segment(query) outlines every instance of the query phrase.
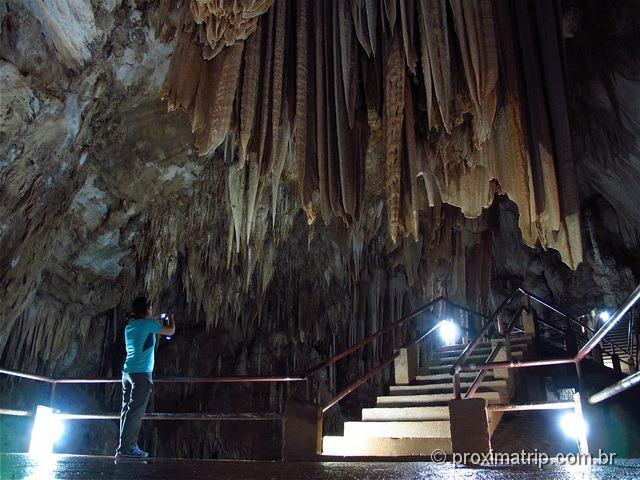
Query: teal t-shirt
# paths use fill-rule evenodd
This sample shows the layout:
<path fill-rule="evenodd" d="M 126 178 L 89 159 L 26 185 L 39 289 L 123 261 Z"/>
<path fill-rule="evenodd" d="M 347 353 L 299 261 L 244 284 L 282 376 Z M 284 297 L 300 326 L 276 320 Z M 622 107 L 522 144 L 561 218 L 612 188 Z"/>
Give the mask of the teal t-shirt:
<path fill-rule="evenodd" d="M 123 368 L 123 372 L 128 373 L 149 373 L 153 371 L 154 365 L 154 355 L 156 340 L 156 335 L 161 328 L 161 324 L 155 320 L 149 319 L 136 319 L 130 320 L 125 330 L 125 343 L 127 356 Z"/>

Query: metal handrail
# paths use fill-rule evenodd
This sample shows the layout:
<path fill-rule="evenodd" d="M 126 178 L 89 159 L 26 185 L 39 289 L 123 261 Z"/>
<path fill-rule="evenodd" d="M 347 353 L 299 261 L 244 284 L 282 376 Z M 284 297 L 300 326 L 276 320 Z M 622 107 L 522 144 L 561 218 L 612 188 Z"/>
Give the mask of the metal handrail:
<path fill-rule="evenodd" d="M 228 376 L 226 377 L 176 377 L 154 378 L 154 383 L 243 383 L 266 382 L 276 383 L 281 382 L 293 382 L 306 380 L 305 376 Z M 86 384 L 109 383 L 121 383 L 122 379 L 104 378 L 57 378 L 38 375 L 7 369 L 0 369 L 0 374 L 40 381 L 52 384 Z"/>
<path fill-rule="evenodd" d="M 627 298 L 614 314 L 594 335 L 581 349 L 576 356 L 576 361 L 582 360 L 604 337 L 624 316 L 640 299 L 640 284 Z"/>
<path fill-rule="evenodd" d="M 154 383 L 242 383 L 265 382 L 289 382 L 308 381 L 311 375 L 349 355 L 363 348 L 377 338 L 403 325 L 431 308 L 440 302 L 444 302 L 452 307 L 486 319 L 487 315 L 476 312 L 464 306 L 448 301 L 444 296 L 440 296 L 388 326 L 366 337 L 355 345 L 308 369 L 300 375 L 288 376 L 247 376 L 205 377 L 175 377 L 155 378 Z M 122 379 L 106 378 L 57 378 L 0 368 L 0 374 L 44 382 L 51 384 L 51 391 L 50 402 L 53 403 L 57 384 L 99 384 L 120 383 Z M 389 364 L 399 355 L 397 351 L 375 368 L 359 378 L 344 390 L 332 398 L 323 408 L 323 412 L 329 409 Z M 194 419 L 211 419 L 215 417 L 223 420 L 236 419 L 272 419 L 268 416 L 255 417 L 250 414 L 240 414 L 233 417 L 228 415 L 192 414 L 149 414 L 144 418 L 151 419 L 165 419 L 170 418 L 175 420 Z M 115 419 L 120 418 L 119 414 L 61 414 L 70 419 Z M 416 344 L 423 340 L 433 332 L 441 325 L 442 320 L 419 338 L 405 345 L 405 347 Z M 0 409 L 0 414 L 29 416 L 31 412 L 5 409 Z"/>
<path fill-rule="evenodd" d="M 391 330 L 394 326 L 397 327 L 425 311 L 438 302 L 443 301 L 447 304 L 453 307 L 481 317 L 487 318 L 488 316 L 474 311 L 468 308 L 452 302 L 441 296 L 428 303 L 415 312 L 412 313 L 395 323 L 386 328 L 367 337 L 357 344 L 341 353 L 334 356 L 307 370 L 306 375 L 309 376 L 321 369 L 333 363 L 363 347 L 378 336 Z M 399 356 L 400 352 L 396 351 L 389 357 L 381 362 L 378 366 L 361 376 L 327 402 L 322 408 L 323 414 L 336 404 L 370 379 L 392 362 Z M 415 345 L 416 345 L 424 340 L 439 328 L 446 320 L 442 320 L 438 322 L 425 333 L 418 338 L 414 340 L 404 344 L 403 349 Z"/>
<path fill-rule="evenodd" d="M 439 302 L 444 301 L 449 303 L 444 296 L 440 296 L 424 305 L 417 310 L 384 328 L 366 337 L 356 344 L 306 370 L 304 375 L 308 377 L 325 368 L 354 352 L 363 348 L 374 340 L 380 336 L 393 330 L 406 323 L 429 309 Z"/>
<path fill-rule="evenodd" d="M 490 318 L 490 320 L 472 342 L 467 346 L 451 369 L 455 398 L 460 399 L 460 372 L 465 371 L 481 371 L 498 368 L 519 368 L 558 365 L 572 363 L 576 365 L 579 379 L 580 371 L 579 364 L 604 338 L 640 299 L 640 284 L 625 300 L 610 319 L 598 330 L 594 334 L 577 353 L 574 357 L 567 358 L 530 361 L 517 361 L 495 362 L 487 361 L 483 364 L 465 367 L 464 363 L 471 353 L 475 349 L 490 326 L 502 314 L 502 310 L 519 294 L 525 294 L 528 299 L 532 299 L 551 309 L 566 318 L 579 324 L 583 325 L 562 312 L 521 288 L 511 293 L 502 303 Z M 589 403 L 596 403 L 622 392 L 640 383 L 640 371 L 631 375 L 593 395 L 589 399 Z M 515 317 L 505 332 L 505 341 L 508 342 L 509 331 L 515 324 Z M 614 356 L 616 347 L 629 356 L 631 366 L 632 358 L 630 353 L 624 349 L 616 346 L 613 342 L 609 342 L 614 346 Z M 522 305 L 518 310 L 516 317 L 522 310 Z M 473 383 L 480 377 L 479 373 Z M 497 352 L 497 348 L 492 353 Z"/>
<path fill-rule="evenodd" d="M 531 299 L 542 305 L 548 309 L 561 316 L 571 323 L 576 325 L 592 334 L 596 334 L 596 331 L 576 319 L 564 313 L 552 305 L 546 302 L 540 298 L 528 291 L 522 288 L 517 289 Z M 603 337 L 602 341 L 612 346 L 615 354 L 615 349 L 618 349 L 624 353 L 630 355 L 629 351 L 628 351 L 611 341 Z"/>
<path fill-rule="evenodd" d="M 469 388 L 466 393 L 464 398 L 472 398 L 475 394 L 480 385 L 484 378 L 487 370 L 483 369 L 477 372 L 477 374 L 474 380 Z M 485 363 L 491 363 L 495 358 L 504 345 L 500 340 L 493 349 L 487 358 Z"/>
<path fill-rule="evenodd" d="M 589 397 L 589 403 L 593 404 L 598 403 L 616 395 L 640 383 L 640 372 L 636 372 L 636 373 L 629 375 L 612 385 L 605 388 Z"/>
<path fill-rule="evenodd" d="M 213 421 L 279 421 L 283 419 L 282 415 L 269 413 L 258 415 L 250 413 L 220 414 L 180 413 L 170 413 L 158 412 L 156 413 L 146 413 L 141 419 L 146 420 L 185 420 L 198 421 L 202 420 Z M 56 418 L 63 420 L 116 420 L 121 418 L 121 413 L 95 414 L 78 414 L 61 412 L 56 414 Z M 35 411 L 0 409 L 0 415 L 31 417 L 36 415 Z"/>
<path fill-rule="evenodd" d="M 509 295 L 489 318 L 489 320 L 483 327 L 472 342 L 468 344 L 450 370 L 451 375 L 453 375 L 453 385 L 454 395 L 457 399 L 461 398 L 460 377 L 461 368 L 471 354 L 477 347 L 481 343 L 482 339 L 502 312 L 505 307 L 513 301 L 520 292 L 516 290 Z"/>
<path fill-rule="evenodd" d="M 322 407 L 322 412 L 324 413 L 339 402 L 348 395 L 365 383 L 397 358 L 400 352 L 393 352 L 395 353 L 382 362 L 375 368 L 371 370 L 354 381 L 346 388 L 336 395 Z"/>

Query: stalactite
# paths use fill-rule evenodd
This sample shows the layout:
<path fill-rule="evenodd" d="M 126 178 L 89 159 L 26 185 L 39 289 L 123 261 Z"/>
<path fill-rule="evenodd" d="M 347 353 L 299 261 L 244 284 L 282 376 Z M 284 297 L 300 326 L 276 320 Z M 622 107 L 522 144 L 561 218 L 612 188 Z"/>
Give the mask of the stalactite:
<path fill-rule="evenodd" d="M 454 127 L 452 115 L 452 84 L 450 63 L 451 59 L 447 21 L 446 0 L 420 0 L 418 12 L 421 45 L 423 74 L 430 128 L 437 126 L 440 122 L 436 121 L 434 100 L 430 100 L 435 96 L 440 119 L 446 131 L 450 133 Z"/>
<path fill-rule="evenodd" d="M 259 74 L 260 64 L 262 34 L 261 29 L 262 22 L 259 22 L 255 34 L 250 36 L 246 42 L 244 61 L 244 69 L 242 77 L 243 84 L 241 98 L 240 123 L 240 167 L 244 166 L 248 154 L 249 142 L 253 133 L 257 107 L 258 87 L 260 78 Z"/>
<path fill-rule="evenodd" d="M 305 184 L 307 165 L 307 116 L 308 104 L 307 100 L 310 81 L 308 81 L 309 72 L 308 63 L 309 55 L 307 37 L 308 20 L 307 15 L 307 2 L 299 2 L 296 14 L 297 18 L 296 31 L 297 35 L 296 42 L 296 83 L 295 87 L 296 93 L 295 118 L 295 124 L 294 135 L 296 154 L 296 173 L 299 192 L 303 204 L 307 203 Z"/>
<path fill-rule="evenodd" d="M 401 25 L 404 51 L 407 68 L 411 74 L 415 75 L 416 71 L 417 57 L 415 50 L 414 27 L 414 19 L 415 5 L 414 0 L 407 0 L 403 1 L 400 1 Z"/>
<path fill-rule="evenodd" d="M 284 55 L 285 45 L 285 22 L 287 13 L 286 8 L 287 3 L 286 0 L 276 0 L 276 4 L 274 10 L 276 18 L 275 23 L 273 62 L 273 83 L 271 96 L 272 100 L 271 151 L 266 162 L 261 162 L 263 174 L 270 172 L 275 158 L 278 144 L 278 135 L 280 131 L 280 124 L 282 115 L 283 83 Z"/>
<path fill-rule="evenodd" d="M 390 238 L 395 242 L 398 234 L 398 224 L 400 188 L 400 163 L 402 152 L 402 130 L 404 110 L 404 100 L 405 76 L 399 38 L 397 32 L 394 36 L 386 56 L 385 65 L 385 93 L 383 122 L 385 133 L 385 189 Z"/>
<path fill-rule="evenodd" d="M 274 0 L 258 0 L 247 2 L 240 0 L 190 0 L 190 6 L 197 29 L 197 34 L 200 44 L 204 46 L 203 51 L 206 59 L 211 59 L 221 52 L 225 46 L 230 46 L 239 40 L 244 40 L 255 31 L 258 18 L 269 9 Z"/>
<path fill-rule="evenodd" d="M 451 0 L 450 4 L 453 12 L 454 22 L 460 48 L 467 86 L 475 107 L 475 113 L 473 117 L 473 144 L 476 149 L 480 149 L 482 145 L 489 137 L 495 113 L 497 100 L 496 93 L 496 86 L 498 79 L 498 62 L 497 45 L 494 22 L 493 7 L 491 0 L 481 0 L 473 2 L 464 2 L 460 0 Z"/>

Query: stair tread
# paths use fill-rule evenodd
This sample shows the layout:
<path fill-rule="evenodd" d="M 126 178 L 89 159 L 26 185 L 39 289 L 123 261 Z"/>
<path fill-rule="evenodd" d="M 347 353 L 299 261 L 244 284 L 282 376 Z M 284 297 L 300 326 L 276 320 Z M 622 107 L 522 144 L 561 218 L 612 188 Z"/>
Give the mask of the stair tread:
<path fill-rule="evenodd" d="M 323 455 L 342 456 L 428 456 L 436 449 L 441 449 L 448 454 L 452 453 L 451 438 L 358 438 L 334 436 L 327 436 L 323 438 Z"/>
<path fill-rule="evenodd" d="M 474 363 L 484 363 L 488 357 L 489 353 L 485 354 L 477 355 L 470 355 L 465 362 L 465 364 Z M 443 357 L 437 356 L 432 359 L 432 362 L 439 364 L 444 364 L 446 361 L 449 365 L 457 362 L 459 356 L 449 357 Z M 512 356 L 515 358 L 522 359 L 524 352 L 517 350 L 512 352 Z"/>
<path fill-rule="evenodd" d="M 452 375 L 447 372 L 443 373 L 420 374 L 416 375 L 415 380 L 415 384 L 422 384 L 418 382 L 433 382 L 452 383 Z M 478 372 L 460 372 L 461 379 L 474 379 Z M 492 380 L 493 376 L 488 373 L 485 376 L 485 380 Z"/>
<path fill-rule="evenodd" d="M 422 421 L 353 421 L 345 422 L 344 427 L 344 436 L 351 438 L 357 437 L 376 438 L 449 438 L 451 435 L 449 420 L 424 420 Z"/>
<path fill-rule="evenodd" d="M 368 408 L 362 409 L 362 421 L 411 421 L 434 420 L 449 420 L 449 411 L 448 406 L 415 406 L 413 407 L 384 407 Z"/>
<path fill-rule="evenodd" d="M 530 339 L 527 337 L 515 337 L 511 338 L 511 345 L 524 345 L 530 343 Z M 446 346 L 440 347 L 440 351 L 448 351 L 457 350 L 462 351 L 469 344 L 455 344 L 457 345 Z M 481 342 L 476 348 L 492 348 L 491 342 Z"/>
<path fill-rule="evenodd" d="M 434 352 L 434 358 L 448 359 L 452 359 L 457 360 L 462 352 Z M 473 351 L 469 358 L 487 358 L 493 349 L 479 349 Z M 524 354 L 527 349 L 526 348 L 514 347 L 512 349 L 512 353 L 521 355 Z"/>
<path fill-rule="evenodd" d="M 395 406 L 399 407 L 406 406 L 414 406 L 427 405 L 435 403 L 445 403 L 455 398 L 453 393 L 430 393 L 432 394 L 416 395 L 399 395 L 381 396 L 377 397 L 377 406 Z M 497 392 L 479 392 L 474 396 L 477 398 L 483 398 L 487 399 L 488 403 L 497 403 L 501 402 L 501 395 Z"/>
<path fill-rule="evenodd" d="M 454 385 L 450 382 L 448 383 L 436 383 L 420 385 L 396 385 L 390 386 L 390 394 L 393 395 L 401 394 L 404 392 L 427 392 L 435 390 L 440 390 L 447 389 L 452 390 Z M 494 380 L 485 380 L 480 384 L 480 388 L 496 388 L 500 389 L 508 387 L 505 379 L 496 379 Z M 461 388 L 467 388 L 471 386 L 473 382 L 461 382 Z"/>

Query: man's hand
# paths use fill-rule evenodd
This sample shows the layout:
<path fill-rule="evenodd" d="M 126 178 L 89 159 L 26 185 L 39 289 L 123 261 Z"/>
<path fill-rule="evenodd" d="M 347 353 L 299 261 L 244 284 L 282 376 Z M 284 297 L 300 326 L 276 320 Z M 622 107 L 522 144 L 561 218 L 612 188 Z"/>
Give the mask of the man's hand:
<path fill-rule="evenodd" d="M 173 315 L 168 315 L 165 320 L 165 323 L 161 328 L 158 333 L 160 335 L 172 336 L 175 332 L 175 319 Z"/>

